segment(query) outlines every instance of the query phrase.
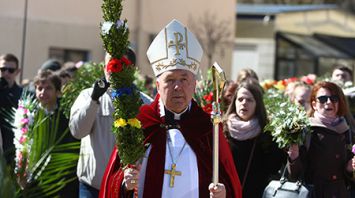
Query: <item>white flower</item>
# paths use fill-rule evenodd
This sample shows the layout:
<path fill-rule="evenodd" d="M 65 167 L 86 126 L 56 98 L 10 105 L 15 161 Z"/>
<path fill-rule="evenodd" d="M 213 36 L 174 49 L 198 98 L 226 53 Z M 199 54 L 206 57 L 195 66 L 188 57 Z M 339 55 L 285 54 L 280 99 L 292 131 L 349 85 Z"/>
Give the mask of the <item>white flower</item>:
<path fill-rule="evenodd" d="M 105 21 L 102 25 L 101 30 L 103 35 L 104 35 L 108 34 L 113 24 L 113 22 L 109 21 Z"/>
<path fill-rule="evenodd" d="M 105 35 L 109 33 L 111 29 L 114 24 L 113 22 L 109 21 L 104 21 L 106 22 L 102 23 L 101 30 L 103 35 Z M 124 24 L 124 28 L 127 29 L 128 27 L 128 25 L 123 22 L 125 21 L 121 20 L 117 20 L 116 25 L 116 27 L 117 29 L 123 26 Z"/>

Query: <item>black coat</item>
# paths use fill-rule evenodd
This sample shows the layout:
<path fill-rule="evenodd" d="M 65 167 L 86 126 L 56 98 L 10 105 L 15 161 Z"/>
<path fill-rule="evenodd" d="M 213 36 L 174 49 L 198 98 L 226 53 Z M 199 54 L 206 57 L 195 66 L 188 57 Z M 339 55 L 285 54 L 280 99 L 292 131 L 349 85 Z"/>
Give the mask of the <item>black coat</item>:
<path fill-rule="evenodd" d="M 11 167 L 14 167 L 15 151 L 15 147 L 13 142 L 14 136 L 14 134 L 12 130 L 12 124 L 10 124 L 14 121 L 8 120 L 5 118 L 10 118 L 9 113 L 10 115 L 12 111 L 14 113 L 13 108 L 17 108 L 19 99 L 20 99 L 22 92 L 22 88 L 20 87 L 15 83 L 11 88 L 0 88 L 0 125 L 1 133 L 3 141 L 3 149 L 5 158 L 8 165 L 11 165 Z"/>
<path fill-rule="evenodd" d="M 289 163 L 289 169 L 292 177 L 297 178 L 301 178 L 304 171 L 304 177 L 307 184 L 314 185 L 314 190 L 317 198 L 331 197 L 340 198 L 345 198 L 350 196 L 347 187 L 347 178 L 351 177 L 351 174 L 346 171 L 347 162 L 351 159 L 353 155 L 348 148 L 349 148 L 350 138 L 349 134 L 350 130 L 340 133 L 328 128 L 320 126 L 312 126 L 311 138 L 309 144 L 307 145 L 308 149 L 304 146 L 300 148 L 300 156 L 294 161 Z"/>
<path fill-rule="evenodd" d="M 277 147 L 276 143 L 273 142 L 271 136 L 265 133 L 262 133 L 256 137 L 252 139 L 247 140 L 239 141 L 231 137 L 228 138 L 231 148 L 234 160 L 238 173 L 241 184 L 245 176 L 248 162 L 254 142 L 256 141 L 254 152 L 250 165 L 249 171 L 248 171 L 243 188 L 243 197 L 248 198 L 258 198 L 262 197 L 263 192 L 265 188 L 269 182 L 271 177 L 277 175 L 278 171 L 281 167 L 283 163 L 286 163 L 286 153 Z"/>

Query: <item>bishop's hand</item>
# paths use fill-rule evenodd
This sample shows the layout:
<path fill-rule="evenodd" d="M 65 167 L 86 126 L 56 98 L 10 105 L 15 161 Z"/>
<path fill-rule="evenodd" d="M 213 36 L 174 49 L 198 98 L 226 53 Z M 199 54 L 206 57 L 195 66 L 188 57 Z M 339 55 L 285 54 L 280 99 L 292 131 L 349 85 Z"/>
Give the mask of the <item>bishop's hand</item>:
<path fill-rule="evenodd" d="M 212 183 L 209 185 L 210 197 L 211 198 L 225 198 L 226 196 L 226 190 L 224 184 L 220 183 L 216 183 L 218 184 L 216 185 Z"/>
<path fill-rule="evenodd" d="M 138 187 L 138 182 L 140 170 L 135 166 L 130 166 L 124 170 L 124 180 L 125 186 L 127 190 L 133 190 L 133 189 Z"/>

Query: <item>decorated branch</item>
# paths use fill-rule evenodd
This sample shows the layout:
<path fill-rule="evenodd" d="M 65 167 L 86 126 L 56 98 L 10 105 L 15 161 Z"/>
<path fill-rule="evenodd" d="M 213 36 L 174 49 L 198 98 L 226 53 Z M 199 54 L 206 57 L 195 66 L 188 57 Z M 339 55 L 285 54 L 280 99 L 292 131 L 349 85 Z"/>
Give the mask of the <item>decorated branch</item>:
<path fill-rule="evenodd" d="M 30 138 L 33 127 L 35 110 L 39 103 L 34 99 L 33 99 L 28 95 L 19 101 L 18 108 L 15 114 L 15 120 L 14 127 L 15 125 L 14 136 L 14 144 L 16 149 L 15 166 L 15 173 L 17 177 L 18 177 L 20 181 L 27 180 L 29 174 L 29 155 L 33 141 Z"/>
<path fill-rule="evenodd" d="M 267 112 L 269 116 L 269 123 L 265 127 L 265 131 L 270 132 L 273 138 L 280 148 L 284 148 L 292 144 L 303 144 L 306 133 L 311 132 L 309 120 L 305 110 L 301 107 L 291 102 L 287 96 L 285 96 L 283 91 L 275 88 L 270 88 L 272 89 L 268 89 L 264 95 L 264 101 Z"/>
<path fill-rule="evenodd" d="M 106 51 L 112 56 L 106 67 L 107 71 L 110 75 L 111 96 L 115 110 L 113 115 L 114 121 L 113 128 L 113 132 L 116 138 L 116 143 L 121 161 L 124 165 L 133 164 L 144 155 L 144 146 L 143 144 L 144 138 L 140 122 L 136 117 L 142 103 L 140 99 L 140 93 L 134 84 L 136 68 L 124 55 L 125 54 L 129 44 L 128 38 L 129 32 L 127 28 L 127 21 L 120 19 L 122 9 L 121 0 L 104 0 L 102 6 L 104 22 L 101 25 L 101 35 Z"/>

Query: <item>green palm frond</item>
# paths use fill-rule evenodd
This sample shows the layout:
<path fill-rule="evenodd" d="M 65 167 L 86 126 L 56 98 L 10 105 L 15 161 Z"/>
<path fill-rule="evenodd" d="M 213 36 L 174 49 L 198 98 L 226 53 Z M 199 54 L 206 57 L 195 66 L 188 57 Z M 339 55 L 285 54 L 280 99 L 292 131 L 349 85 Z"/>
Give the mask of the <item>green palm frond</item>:
<path fill-rule="evenodd" d="M 73 174 L 73 170 L 75 170 L 76 164 L 79 157 L 78 153 L 72 152 L 78 150 L 81 145 L 77 142 L 71 143 L 61 144 L 53 147 L 49 155 L 44 155 L 42 159 L 42 163 L 46 159 L 50 159 L 50 161 L 43 170 L 36 170 L 39 171 L 34 180 L 35 184 L 31 187 L 25 191 L 27 197 L 53 197 L 57 195 L 59 191 L 69 183 L 77 179 L 75 174 Z"/>
<path fill-rule="evenodd" d="M 76 179 L 76 166 L 79 155 L 80 142 L 72 142 L 68 143 L 64 142 L 65 138 L 68 138 L 69 134 L 68 121 L 64 116 L 61 109 L 60 109 L 48 114 L 43 109 L 39 107 L 38 102 L 33 98 L 28 98 L 29 95 L 25 92 L 22 97 L 23 98 L 29 99 L 30 103 L 26 107 L 31 108 L 31 112 L 35 112 L 33 119 L 33 123 L 29 125 L 27 135 L 29 142 L 28 160 L 27 161 L 26 171 L 27 175 L 20 180 L 22 185 L 17 185 L 16 197 L 54 197 L 58 196 L 58 192 L 70 182 Z M 17 175 L 13 176 L 14 184 L 19 179 Z"/>
<path fill-rule="evenodd" d="M 29 188 L 21 192 L 25 193 L 25 197 L 38 197 L 38 195 L 48 197 L 52 197 L 58 193 L 66 184 L 76 179 L 75 173 L 75 169 L 79 156 L 77 152 L 80 147 L 80 142 L 74 142 L 62 144 L 59 144 L 69 132 L 68 127 L 63 132 L 60 128 L 60 111 L 57 112 L 57 115 L 49 117 L 45 114 L 43 110 L 39 110 L 35 122 L 40 124 L 34 125 L 32 136 L 33 143 L 31 149 L 29 164 L 29 169 L 31 174 L 28 181 L 35 184 L 29 186 Z"/>

